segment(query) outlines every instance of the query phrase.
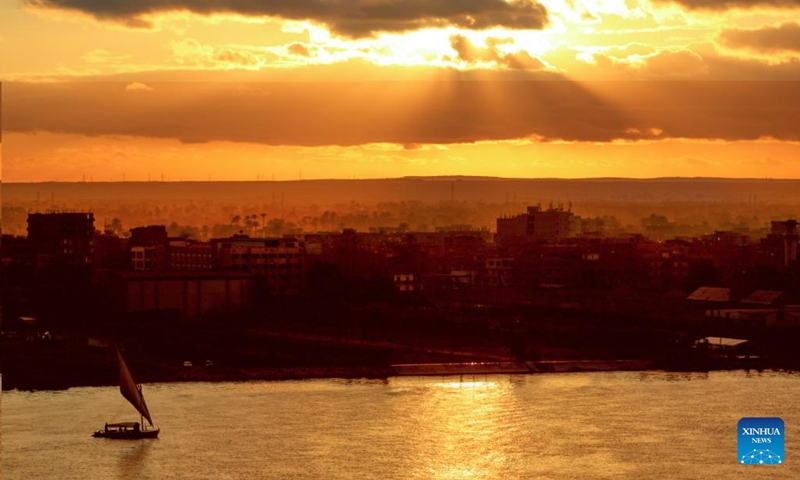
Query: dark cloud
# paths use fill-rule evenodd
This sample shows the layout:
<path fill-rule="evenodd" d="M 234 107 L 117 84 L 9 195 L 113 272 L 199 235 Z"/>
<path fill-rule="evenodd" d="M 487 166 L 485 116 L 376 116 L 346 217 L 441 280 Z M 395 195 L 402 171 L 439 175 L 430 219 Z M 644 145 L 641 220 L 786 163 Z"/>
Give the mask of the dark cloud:
<path fill-rule="evenodd" d="M 728 46 L 736 48 L 744 48 L 756 51 L 770 53 L 784 51 L 800 51 L 800 24 L 792 22 L 788 22 L 778 26 L 769 26 L 756 29 L 726 29 L 720 35 L 720 39 L 722 43 Z"/>
<path fill-rule="evenodd" d="M 690 9 L 715 10 L 744 9 L 749 9 L 761 7 L 784 8 L 789 9 L 800 8 L 800 0 L 654 0 L 659 3 L 676 3 L 681 5 Z"/>
<path fill-rule="evenodd" d="M 428 27 L 457 26 L 463 28 L 480 30 L 495 27 L 503 27 L 511 29 L 543 29 L 547 24 L 548 18 L 546 8 L 532 0 L 300 0 L 146 0 L 124 1 L 100 0 L 23 0 L 34 6 L 84 12 L 98 19 L 120 22 L 133 27 L 150 27 L 146 15 L 172 11 L 188 11 L 203 15 L 218 13 L 231 13 L 249 16 L 266 16 L 294 20 L 309 20 L 325 24 L 334 32 L 345 36 L 356 37 L 369 36 L 377 32 L 396 32 L 413 30 Z"/>
<path fill-rule="evenodd" d="M 563 80 L 555 81 L 323 82 L 252 83 L 243 85 L 211 83 L 147 82 L 153 90 L 138 96 L 126 91 L 127 83 L 76 82 L 72 83 L 6 83 L 3 90 L 4 128 L 15 133 L 43 131 L 89 135 L 130 135 L 178 139 L 184 142 L 228 141 L 297 146 L 354 145 L 382 142 L 410 145 L 437 143 L 455 143 L 535 137 L 550 140 L 607 142 L 618 139 L 658 139 L 671 138 L 749 140 L 767 137 L 800 142 L 796 119 L 800 113 L 800 82 L 648 81 L 579 83 Z"/>

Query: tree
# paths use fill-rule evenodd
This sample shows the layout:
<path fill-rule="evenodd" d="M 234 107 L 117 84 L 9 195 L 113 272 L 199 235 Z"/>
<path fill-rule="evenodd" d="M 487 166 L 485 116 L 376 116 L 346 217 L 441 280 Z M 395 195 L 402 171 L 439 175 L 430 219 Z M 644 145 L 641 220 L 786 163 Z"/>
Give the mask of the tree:
<path fill-rule="evenodd" d="M 109 226 L 109 230 L 110 228 L 111 232 L 120 237 L 123 231 L 123 227 L 122 223 L 120 219 L 115 217 L 116 218 L 113 218 L 110 225 Z"/>
<path fill-rule="evenodd" d="M 266 218 L 267 214 L 265 213 L 261 213 L 261 217 L 262 219 L 261 223 L 262 231 L 262 236 L 265 237 L 266 237 L 265 229 L 266 223 Z"/>
<path fill-rule="evenodd" d="M 238 233 L 239 227 L 235 225 L 231 225 L 215 224 L 211 229 L 211 237 L 218 238 L 223 238 L 230 237 Z"/>
<path fill-rule="evenodd" d="M 251 215 L 246 215 L 244 218 L 244 228 L 251 236 L 255 236 L 256 229 L 259 227 L 259 223 L 256 219 L 257 217 L 256 213 Z"/>
<path fill-rule="evenodd" d="M 181 229 L 180 225 L 176 222 L 173 221 L 167 228 L 167 234 L 171 237 L 179 237 L 181 234 Z"/>
<path fill-rule="evenodd" d="M 276 218 L 269 221 L 265 229 L 270 233 L 274 235 L 279 235 L 283 232 L 285 225 L 285 221 L 282 219 Z"/>

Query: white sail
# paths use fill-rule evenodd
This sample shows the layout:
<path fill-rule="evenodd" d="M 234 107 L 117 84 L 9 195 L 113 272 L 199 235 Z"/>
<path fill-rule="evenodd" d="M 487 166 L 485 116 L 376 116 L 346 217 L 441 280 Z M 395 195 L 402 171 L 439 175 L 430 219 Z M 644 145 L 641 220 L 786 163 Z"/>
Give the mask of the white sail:
<path fill-rule="evenodd" d="M 123 397 L 127 399 L 145 419 L 147 419 L 151 426 L 153 425 L 151 417 L 140 389 L 133 378 L 118 348 L 117 351 L 120 373 L 120 390 Z"/>

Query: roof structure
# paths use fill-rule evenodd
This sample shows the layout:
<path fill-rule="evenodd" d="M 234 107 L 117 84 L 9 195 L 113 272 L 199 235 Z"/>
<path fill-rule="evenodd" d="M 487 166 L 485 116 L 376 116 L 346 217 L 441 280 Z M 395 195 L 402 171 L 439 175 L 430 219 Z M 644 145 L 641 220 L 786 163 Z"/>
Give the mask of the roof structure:
<path fill-rule="evenodd" d="M 705 337 L 702 341 L 710 345 L 716 346 L 733 347 L 740 345 L 749 341 L 745 339 L 740 339 L 721 337 Z"/>
<path fill-rule="evenodd" d="M 116 272 L 116 275 L 127 280 L 150 280 L 199 279 L 205 280 L 216 279 L 252 278 L 254 275 L 249 272 L 234 270 L 211 270 L 189 271 L 153 270 L 147 270 L 143 271 L 130 271 Z"/>
<path fill-rule="evenodd" d="M 730 290 L 729 288 L 715 287 L 700 287 L 687 297 L 687 300 L 714 302 L 729 302 L 731 299 Z"/>
<path fill-rule="evenodd" d="M 762 305 L 771 305 L 775 303 L 780 297 L 784 295 L 784 292 L 780 291 L 764 290 L 756 290 L 748 296 L 740 301 L 744 303 Z"/>

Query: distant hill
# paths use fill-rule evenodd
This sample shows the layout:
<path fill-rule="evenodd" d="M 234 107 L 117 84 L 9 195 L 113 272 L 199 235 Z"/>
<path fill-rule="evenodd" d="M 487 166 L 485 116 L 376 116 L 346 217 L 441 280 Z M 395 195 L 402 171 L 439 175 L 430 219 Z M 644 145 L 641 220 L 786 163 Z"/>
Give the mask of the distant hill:
<path fill-rule="evenodd" d="M 409 201 L 435 202 L 448 200 L 501 202 L 513 199 L 520 202 L 552 201 L 631 203 L 693 202 L 730 203 L 748 203 L 755 197 L 759 203 L 768 202 L 800 205 L 800 180 L 727 179 L 709 178 L 671 178 L 639 179 L 609 178 L 579 179 L 517 179 L 486 177 L 449 176 L 445 177 L 409 177 L 390 179 L 214 182 L 76 182 L 3 183 L 4 202 L 28 204 L 39 197 L 43 204 L 54 198 L 59 202 L 112 201 L 116 200 L 158 202 L 202 200 L 242 202 L 252 201 L 283 202 L 288 205 L 306 204 L 329 205 L 353 202 Z"/>

